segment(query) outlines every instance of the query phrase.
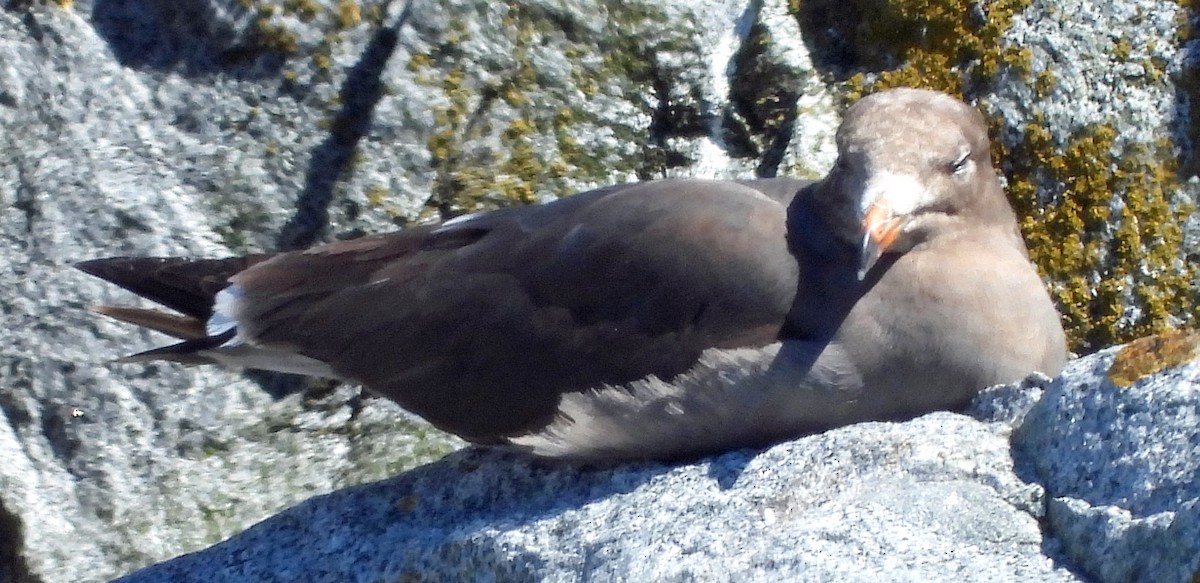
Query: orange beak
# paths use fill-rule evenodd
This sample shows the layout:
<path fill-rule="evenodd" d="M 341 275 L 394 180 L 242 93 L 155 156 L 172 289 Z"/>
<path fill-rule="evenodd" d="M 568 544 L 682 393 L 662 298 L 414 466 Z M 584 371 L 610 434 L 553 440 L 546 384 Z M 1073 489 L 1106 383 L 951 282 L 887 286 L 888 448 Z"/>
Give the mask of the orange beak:
<path fill-rule="evenodd" d="M 892 210 L 883 200 L 874 202 L 863 218 L 861 226 L 863 233 L 863 237 L 858 276 L 861 281 L 880 258 L 894 243 L 901 232 L 905 220 L 905 216 L 896 216 Z"/>

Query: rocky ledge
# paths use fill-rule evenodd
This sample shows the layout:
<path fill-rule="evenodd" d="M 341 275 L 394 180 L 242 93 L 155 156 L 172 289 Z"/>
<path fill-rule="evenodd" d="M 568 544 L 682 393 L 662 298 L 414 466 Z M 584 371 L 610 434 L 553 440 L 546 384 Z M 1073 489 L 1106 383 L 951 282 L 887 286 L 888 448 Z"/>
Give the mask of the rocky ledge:
<path fill-rule="evenodd" d="M 874 581 L 1191 581 L 1200 574 L 1200 360 L 1176 366 L 1163 358 L 1197 356 L 1199 336 L 1167 335 L 1075 360 L 1058 379 L 1032 378 L 1021 384 L 993 388 L 976 399 L 969 416 L 939 411 L 904 423 L 863 423 L 800 439 L 760 451 L 738 451 L 682 465 L 639 464 L 604 468 L 581 468 L 492 451 L 468 449 L 389 479 L 333 492 L 298 504 L 213 547 L 141 570 L 123 579 L 122 583 L 246 581 Z"/>

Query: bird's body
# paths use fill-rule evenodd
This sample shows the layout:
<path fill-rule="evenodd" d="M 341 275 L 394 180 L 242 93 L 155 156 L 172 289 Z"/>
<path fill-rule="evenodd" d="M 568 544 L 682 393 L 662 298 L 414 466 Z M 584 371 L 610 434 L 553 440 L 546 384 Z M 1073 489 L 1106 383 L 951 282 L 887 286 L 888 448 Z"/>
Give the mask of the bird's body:
<path fill-rule="evenodd" d="M 947 96 L 912 90 L 886 93 L 852 109 L 839 133 L 840 166 L 821 182 L 665 180 L 609 187 L 538 206 L 505 209 L 405 231 L 330 244 L 299 252 L 225 260 L 114 258 L 82 263 L 81 268 L 184 313 L 180 318 L 129 308 L 100 308 L 102 313 L 174 334 L 185 342 L 132 357 L 300 372 L 361 383 L 446 430 L 478 443 L 514 445 L 542 455 L 597 459 L 670 458 L 766 443 L 861 420 L 902 418 L 937 409 L 962 407 L 979 388 L 1019 379 L 1033 370 L 1056 374 L 1066 358 L 1061 325 L 1022 244 L 1013 216 L 991 169 L 984 130 L 975 112 Z M 898 195 L 879 182 L 900 176 Z M 893 152 L 897 140 L 926 144 Z M 934 117 L 952 131 L 932 131 Z"/>

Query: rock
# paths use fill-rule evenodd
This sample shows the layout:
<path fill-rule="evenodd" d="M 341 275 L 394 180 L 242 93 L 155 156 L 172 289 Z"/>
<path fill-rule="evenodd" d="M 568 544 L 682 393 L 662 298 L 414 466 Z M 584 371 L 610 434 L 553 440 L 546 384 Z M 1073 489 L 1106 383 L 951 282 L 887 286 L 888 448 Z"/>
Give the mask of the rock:
<path fill-rule="evenodd" d="M 1030 410 L 1013 435 L 1014 457 L 1026 480 L 1044 485 L 1048 496 L 1047 525 L 1078 568 L 1102 581 L 1189 581 L 1200 572 L 1200 359 L 1200 334 L 1178 334 L 1173 343 L 1188 349 L 1182 356 L 1192 359 L 1181 365 L 1171 360 L 1170 342 L 1154 343 L 1150 353 L 1137 355 L 1157 337 L 1106 350 L 1071 364 Z M 1141 378 L 1124 381 L 1119 373 L 1126 362 L 1148 356 L 1173 367 L 1146 370 Z"/>
<path fill-rule="evenodd" d="M 1073 132 L 1087 125 L 1114 124 L 1120 136 L 1119 147 L 1136 143 L 1150 144 L 1173 131 L 1176 89 L 1171 80 L 1179 75 L 1184 48 L 1176 42 L 1180 21 L 1186 19 L 1185 8 L 1177 4 L 1154 4 L 1132 1 L 1116 2 L 1104 6 L 1080 0 L 1032 0 L 1004 36 L 1002 43 L 1030 51 L 1032 73 L 1027 77 L 1011 76 L 987 101 L 1000 112 L 1009 129 L 1019 129 L 1035 112 L 1044 116 L 1045 126 L 1059 143 L 1065 143 Z"/>
<path fill-rule="evenodd" d="M 365 580 L 642 581 L 689 580 L 779 581 L 784 580 L 895 581 L 1027 580 L 1080 581 L 1075 574 L 1042 554 L 1043 536 L 1028 509 L 1042 504 L 1042 488 L 1021 482 L 1013 475 L 1005 425 L 987 425 L 958 414 L 936 413 L 903 424 L 869 423 L 843 428 L 757 452 L 738 451 L 679 467 L 647 464 L 598 469 L 546 465 L 526 458 L 469 449 L 397 477 L 313 498 L 207 550 L 150 567 L 120 580 L 124 583 L 203 581 Z"/>
<path fill-rule="evenodd" d="M 1179 3 L 1124 0 L 1101 5 L 1083 0 L 1030 0 L 1003 35 L 1000 44 L 1028 60 L 1010 69 L 982 100 L 1008 150 L 1001 165 L 1010 176 L 1009 193 L 1018 204 L 1046 208 L 1023 225 L 1031 254 L 1050 280 L 1075 349 L 1091 352 L 1141 336 L 1159 328 L 1149 323 L 1155 313 L 1169 313 L 1193 326 L 1199 316 L 1193 291 L 1178 293 L 1169 289 L 1194 289 L 1200 275 L 1195 269 L 1195 255 L 1200 246 L 1200 190 L 1196 117 L 1200 110 L 1198 45 L 1191 37 L 1200 12 Z M 1078 231 L 1090 233 L 1076 240 Z"/>
<path fill-rule="evenodd" d="M 1077 360 L 1055 381 L 1035 376 L 1025 383 L 991 389 L 976 399 L 971 411 L 979 420 L 952 413 L 933 413 L 905 423 L 863 423 L 796 440 L 759 452 L 743 450 L 676 467 L 652 464 L 586 469 L 486 451 L 466 450 L 398 477 L 310 499 L 214 547 L 139 571 L 121 581 L 289 580 L 319 571 L 333 580 L 466 579 L 484 573 L 501 580 L 601 580 L 630 581 L 711 578 L 722 580 L 891 580 L 1188 581 L 1200 567 L 1200 466 L 1200 336 L 1184 336 L 1191 359 L 1118 388 L 1111 380 L 1115 349 Z M 1010 420 L 1018 423 L 1009 449 Z"/>

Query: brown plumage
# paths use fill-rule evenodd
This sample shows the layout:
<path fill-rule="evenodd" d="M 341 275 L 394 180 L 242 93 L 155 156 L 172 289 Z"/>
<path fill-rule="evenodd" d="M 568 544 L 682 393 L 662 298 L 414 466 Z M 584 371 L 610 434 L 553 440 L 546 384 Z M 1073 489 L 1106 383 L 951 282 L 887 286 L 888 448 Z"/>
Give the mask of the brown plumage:
<path fill-rule="evenodd" d="M 115 258 L 83 262 L 79 267 L 184 314 L 171 316 L 131 308 L 101 307 L 103 314 L 180 337 L 184 342 L 131 357 L 264 368 L 334 377 L 363 384 L 449 431 L 479 443 L 510 444 L 543 455 L 604 459 L 676 457 L 756 445 L 860 420 L 903 418 L 936 409 L 961 407 L 981 387 L 1017 380 L 1034 369 L 1056 375 L 1066 360 L 1060 322 L 1026 254 L 1011 210 L 991 167 L 985 126 L 977 112 L 950 97 L 926 91 L 894 90 L 865 99 L 849 111 L 838 134 L 839 164 L 817 184 L 788 179 L 745 181 L 665 180 L 604 188 L 538 206 L 515 208 L 278 255 L 218 260 Z"/>

